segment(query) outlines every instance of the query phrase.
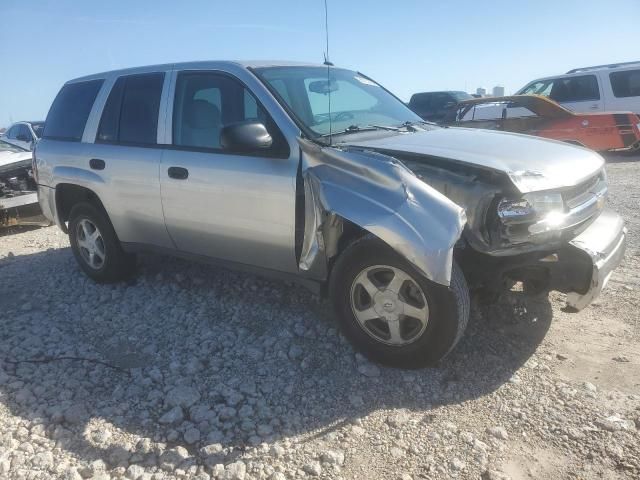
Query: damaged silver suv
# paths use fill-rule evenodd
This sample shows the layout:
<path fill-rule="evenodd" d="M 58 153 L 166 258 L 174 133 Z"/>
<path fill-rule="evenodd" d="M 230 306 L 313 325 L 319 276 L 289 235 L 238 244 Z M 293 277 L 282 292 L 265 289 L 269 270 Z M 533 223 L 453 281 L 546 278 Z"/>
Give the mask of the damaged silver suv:
<path fill-rule="evenodd" d="M 41 208 L 69 237 L 76 260 L 87 275 L 98 282 L 114 282 L 133 274 L 136 251 L 151 250 L 292 278 L 331 298 L 345 335 L 359 348 L 375 360 L 394 365 L 417 366 L 432 364 L 450 352 L 462 335 L 469 316 L 469 289 L 499 292 L 521 281 L 525 292 L 566 291 L 568 306 L 580 310 L 598 295 L 624 254 L 626 232 L 620 216 L 604 208 L 607 185 L 602 158 L 594 152 L 553 141 L 510 133 L 459 128 L 442 128 L 423 121 L 374 80 L 358 72 L 335 67 L 275 62 L 202 62 L 144 67 L 98 74 L 70 81 L 62 87 L 49 112 L 43 137 L 33 153 Z"/>

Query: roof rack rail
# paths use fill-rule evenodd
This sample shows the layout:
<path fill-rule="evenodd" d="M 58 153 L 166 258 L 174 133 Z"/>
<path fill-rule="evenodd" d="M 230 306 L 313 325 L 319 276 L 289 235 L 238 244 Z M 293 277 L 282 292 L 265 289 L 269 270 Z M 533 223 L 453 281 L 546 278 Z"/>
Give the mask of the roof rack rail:
<path fill-rule="evenodd" d="M 608 68 L 615 68 L 625 66 L 637 65 L 636 64 L 640 65 L 640 61 L 633 61 L 629 62 L 625 62 L 609 64 L 600 65 L 587 67 L 584 67 L 573 69 L 565 73 L 570 74 L 585 71 L 587 71 Z"/>

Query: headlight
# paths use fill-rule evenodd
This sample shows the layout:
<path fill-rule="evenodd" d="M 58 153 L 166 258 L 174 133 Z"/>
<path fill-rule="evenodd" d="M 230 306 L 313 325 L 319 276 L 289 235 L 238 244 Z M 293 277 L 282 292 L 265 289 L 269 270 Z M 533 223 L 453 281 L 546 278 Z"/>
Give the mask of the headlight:
<path fill-rule="evenodd" d="M 564 211 L 564 202 L 560 193 L 533 192 L 524 195 L 521 199 L 515 200 L 502 200 L 498 205 L 498 215 L 500 219 L 506 222 L 512 222 L 517 223 L 547 219 L 560 218 Z"/>

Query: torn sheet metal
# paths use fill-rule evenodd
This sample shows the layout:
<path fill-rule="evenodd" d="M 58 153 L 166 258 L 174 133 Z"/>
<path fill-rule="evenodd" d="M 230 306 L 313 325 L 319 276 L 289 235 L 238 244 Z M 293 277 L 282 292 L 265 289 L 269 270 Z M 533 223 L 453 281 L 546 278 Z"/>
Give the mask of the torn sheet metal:
<path fill-rule="evenodd" d="M 300 269 L 320 274 L 326 266 L 326 260 L 334 254 L 342 218 L 366 230 L 381 239 L 409 261 L 428 278 L 437 283 L 448 285 L 450 281 L 454 245 L 461 235 L 466 221 L 465 211 L 446 197 L 419 179 L 401 163 L 386 155 L 346 148 L 342 149 L 323 147 L 301 139 L 302 161 L 302 171 L 305 187 L 305 232 L 299 265 Z"/>

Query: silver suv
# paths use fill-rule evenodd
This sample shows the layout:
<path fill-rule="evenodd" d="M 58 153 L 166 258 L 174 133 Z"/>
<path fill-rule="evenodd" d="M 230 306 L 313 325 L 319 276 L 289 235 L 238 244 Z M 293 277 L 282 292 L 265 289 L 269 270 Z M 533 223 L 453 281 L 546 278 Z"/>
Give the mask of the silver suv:
<path fill-rule="evenodd" d="M 365 74 L 336 67 L 275 62 L 202 62 L 144 67 L 98 74 L 73 80 L 63 86 L 48 114 L 44 134 L 33 155 L 41 208 L 68 236 L 81 270 L 98 282 L 116 282 L 134 273 L 136 251 L 152 250 L 297 280 L 317 292 L 331 298 L 344 333 L 358 347 L 372 358 L 392 365 L 417 366 L 432 364 L 446 355 L 460 339 L 469 317 L 469 289 L 499 292 L 520 281 L 526 292 L 564 291 L 572 308 L 584 308 L 600 291 L 625 251 L 625 230 L 619 215 L 603 209 L 607 186 L 602 157 L 586 149 L 527 136 L 474 129 L 442 128 L 421 120 L 398 99 Z"/>

